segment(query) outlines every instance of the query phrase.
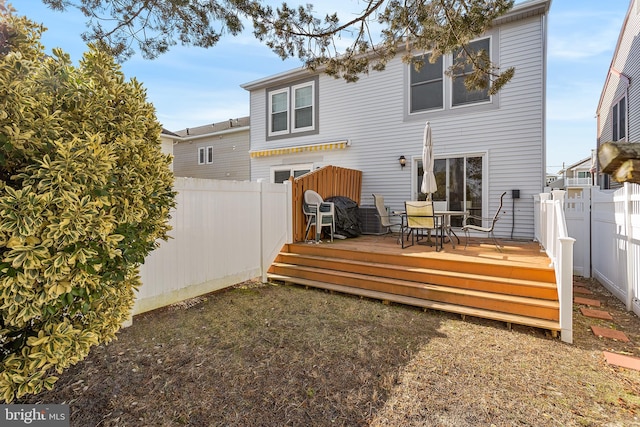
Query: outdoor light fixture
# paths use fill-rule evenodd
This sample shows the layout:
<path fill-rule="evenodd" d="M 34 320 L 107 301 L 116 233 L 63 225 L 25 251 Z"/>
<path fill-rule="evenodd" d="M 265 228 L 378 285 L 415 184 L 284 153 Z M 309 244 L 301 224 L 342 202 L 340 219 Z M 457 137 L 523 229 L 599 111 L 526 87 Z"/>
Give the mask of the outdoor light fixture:
<path fill-rule="evenodd" d="M 406 166 L 406 160 L 405 156 L 401 155 L 398 160 L 402 169 L 403 168 Z"/>

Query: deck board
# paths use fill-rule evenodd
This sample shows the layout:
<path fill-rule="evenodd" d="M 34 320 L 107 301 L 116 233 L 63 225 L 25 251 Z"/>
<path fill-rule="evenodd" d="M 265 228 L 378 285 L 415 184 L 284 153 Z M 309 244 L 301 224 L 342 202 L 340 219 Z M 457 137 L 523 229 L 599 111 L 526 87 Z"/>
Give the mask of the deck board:
<path fill-rule="evenodd" d="M 397 241 L 397 236 L 389 235 L 363 235 L 342 240 L 334 239 L 333 243 L 327 239 L 323 239 L 321 245 L 330 245 L 338 249 L 346 249 L 364 252 L 398 255 L 403 255 L 409 257 L 438 259 L 457 260 L 468 262 L 473 262 L 520 266 L 528 266 L 551 269 L 551 261 L 545 253 L 541 251 L 539 243 L 530 241 L 522 241 L 500 240 L 503 246 L 501 253 L 497 250 L 490 240 L 484 239 L 472 238 L 467 248 L 464 247 L 464 237 L 461 245 L 456 245 L 455 249 L 449 242 L 444 244 L 443 250 L 436 252 L 435 247 L 419 244 L 403 249 Z M 316 244 L 300 242 L 294 244 L 299 245 Z"/>
<path fill-rule="evenodd" d="M 395 235 L 364 235 L 354 238 L 314 243 L 302 242 L 286 245 L 279 257 L 272 265 L 269 272 L 271 279 L 333 290 L 418 306 L 548 329 L 552 331 L 559 331 L 559 312 L 554 270 L 549 259 L 536 241 L 502 241 L 502 251 L 498 251 L 490 240 L 473 239 L 467 247 L 446 243 L 441 251 L 436 251 L 435 247 L 421 244 L 402 249 Z"/>

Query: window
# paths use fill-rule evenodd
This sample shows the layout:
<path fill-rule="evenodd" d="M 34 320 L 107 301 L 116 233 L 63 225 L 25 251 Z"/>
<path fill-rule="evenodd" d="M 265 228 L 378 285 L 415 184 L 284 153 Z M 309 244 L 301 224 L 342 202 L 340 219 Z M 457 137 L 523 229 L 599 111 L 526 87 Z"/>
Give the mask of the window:
<path fill-rule="evenodd" d="M 208 164 L 212 164 L 213 162 L 213 146 L 209 146 L 205 147 L 199 147 L 198 150 L 198 165 Z"/>
<path fill-rule="evenodd" d="M 312 164 L 300 164 L 298 165 L 284 165 L 276 166 L 271 168 L 271 175 L 272 183 L 283 183 L 281 182 L 286 181 L 291 177 L 296 178 L 309 172 L 312 170 L 313 166 Z"/>
<path fill-rule="evenodd" d="M 269 133 L 275 135 L 277 134 L 288 133 L 289 112 L 288 109 L 289 100 L 288 102 L 289 94 L 288 89 L 284 89 L 270 94 L 270 112 L 271 117 L 270 124 L 270 129 Z"/>
<path fill-rule="evenodd" d="M 481 217 L 483 202 L 483 178 L 485 171 L 483 167 L 483 157 L 479 155 L 461 155 L 457 157 L 441 158 L 434 160 L 434 173 L 437 185 L 437 190 L 432 196 L 433 201 L 447 201 L 448 210 L 461 211 L 468 211 L 473 215 Z M 416 188 L 420 189 L 423 177 L 423 167 L 420 159 L 418 165 L 416 179 Z M 461 226 L 462 218 L 451 217 L 452 225 L 456 227 Z M 424 200 L 427 196 L 421 192 L 417 195 L 419 200 Z"/>
<path fill-rule="evenodd" d="M 470 91 L 466 88 L 464 83 L 465 77 L 472 72 L 472 66 L 466 63 L 461 69 L 455 70 L 453 74 L 452 93 L 452 107 L 473 103 L 489 101 L 490 97 L 488 93 L 488 89 Z M 472 42 L 467 45 L 467 49 L 471 54 L 483 51 L 490 56 L 490 39 L 486 38 Z M 454 54 L 454 61 L 463 60 L 466 53 L 461 49 L 457 49 Z M 487 88 L 489 83 L 487 75 Z"/>
<path fill-rule="evenodd" d="M 623 97 L 613 106 L 612 111 L 613 141 L 626 140 L 626 97 Z"/>
<path fill-rule="evenodd" d="M 433 64 L 429 62 L 430 55 L 426 57 L 423 55 L 414 57 L 410 67 L 410 112 L 412 113 L 420 111 L 436 109 L 442 109 L 443 105 L 443 57 L 441 56 Z M 424 62 L 420 69 L 416 71 L 415 62 Z"/>
<path fill-rule="evenodd" d="M 313 86 L 308 84 L 293 87 L 294 95 L 294 122 L 293 131 L 296 132 L 307 130 L 313 127 Z"/>
<path fill-rule="evenodd" d="M 317 132 L 316 118 L 317 110 L 316 87 L 316 80 L 313 80 L 286 87 L 273 90 L 268 92 L 268 110 L 269 114 L 268 121 L 269 125 L 268 130 L 268 137 L 276 137 L 290 135 L 294 133 L 311 132 Z"/>

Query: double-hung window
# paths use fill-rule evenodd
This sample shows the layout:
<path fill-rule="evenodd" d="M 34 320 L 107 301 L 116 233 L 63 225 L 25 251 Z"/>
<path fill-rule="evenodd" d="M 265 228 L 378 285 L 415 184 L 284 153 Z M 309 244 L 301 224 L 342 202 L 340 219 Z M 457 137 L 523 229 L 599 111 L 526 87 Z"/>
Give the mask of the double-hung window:
<path fill-rule="evenodd" d="M 626 140 L 626 97 L 622 97 L 619 101 L 614 104 L 612 108 L 612 122 L 613 130 L 612 137 L 613 141 Z"/>
<path fill-rule="evenodd" d="M 289 133 L 289 89 L 287 88 L 275 91 L 270 94 L 270 135 L 277 135 Z"/>
<path fill-rule="evenodd" d="M 454 70 L 453 74 L 452 91 L 452 107 L 473 103 L 490 101 L 490 96 L 488 92 L 489 81 L 489 77 L 486 75 L 487 83 L 487 88 L 480 90 L 468 90 L 465 85 L 465 77 L 472 73 L 472 65 L 466 63 L 458 69 Z M 486 52 L 487 58 L 490 58 L 490 38 L 485 38 L 468 43 L 465 51 L 461 48 L 454 51 L 453 58 L 454 61 L 463 61 L 467 56 L 467 51 L 471 56 L 483 51 Z"/>
<path fill-rule="evenodd" d="M 293 101 L 294 125 L 292 131 L 295 132 L 299 132 L 312 129 L 313 127 L 313 84 L 301 84 L 293 87 Z"/>
<path fill-rule="evenodd" d="M 412 113 L 425 110 L 442 109 L 443 105 L 443 58 L 441 55 L 433 64 L 429 60 L 430 55 L 426 56 L 418 56 L 414 58 L 410 66 L 410 112 Z M 420 63 L 421 61 L 422 65 L 416 69 L 416 63 Z"/>
<path fill-rule="evenodd" d="M 314 80 L 268 91 L 268 109 L 269 113 L 268 122 L 268 137 L 275 137 L 289 135 L 294 133 L 309 132 L 313 132 L 317 130 L 316 117 L 317 110 L 316 87 L 316 81 Z"/>

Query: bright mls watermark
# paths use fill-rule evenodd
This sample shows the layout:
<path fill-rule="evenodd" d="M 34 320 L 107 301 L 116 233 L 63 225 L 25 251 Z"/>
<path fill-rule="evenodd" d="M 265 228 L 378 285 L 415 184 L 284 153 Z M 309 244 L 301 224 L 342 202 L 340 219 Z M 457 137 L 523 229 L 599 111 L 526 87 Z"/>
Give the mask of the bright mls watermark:
<path fill-rule="evenodd" d="M 21 426 L 66 427 L 70 426 L 69 406 L 60 404 L 43 405 L 43 404 L 32 405 L 4 404 L 0 406 L 0 426 L 4 427 Z"/>

